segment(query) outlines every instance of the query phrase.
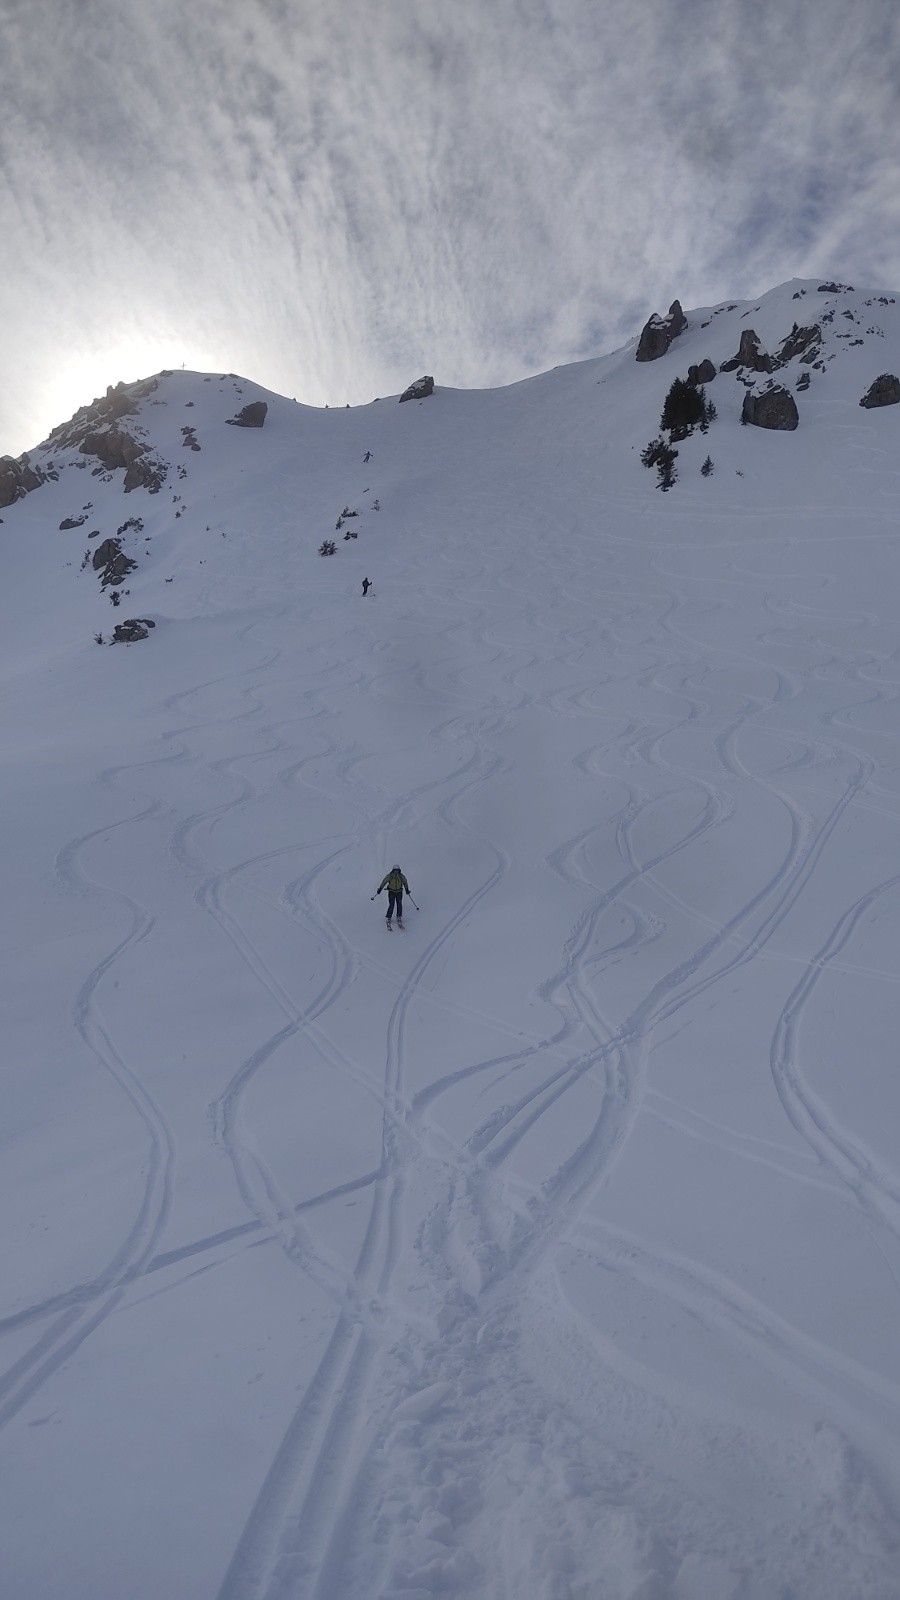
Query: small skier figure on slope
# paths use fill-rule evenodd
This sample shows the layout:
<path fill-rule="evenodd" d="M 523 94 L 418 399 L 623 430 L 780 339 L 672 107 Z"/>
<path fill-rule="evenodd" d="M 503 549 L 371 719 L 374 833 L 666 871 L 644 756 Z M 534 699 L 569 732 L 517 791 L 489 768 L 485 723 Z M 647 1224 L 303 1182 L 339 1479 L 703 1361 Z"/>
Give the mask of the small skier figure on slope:
<path fill-rule="evenodd" d="M 367 577 L 362 580 L 362 592 L 364 598 L 372 585 L 370 580 Z"/>
<path fill-rule="evenodd" d="M 386 887 L 388 891 L 388 907 L 386 915 L 387 927 L 391 927 L 393 913 L 396 907 L 398 927 L 403 927 L 402 914 L 402 901 L 404 889 L 410 895 L 408 882 L 399 865 L 394 865 L 385 876 L 376 892 L 378 896 Z M 374 900 L 376 896 L 370 897 Z"/>

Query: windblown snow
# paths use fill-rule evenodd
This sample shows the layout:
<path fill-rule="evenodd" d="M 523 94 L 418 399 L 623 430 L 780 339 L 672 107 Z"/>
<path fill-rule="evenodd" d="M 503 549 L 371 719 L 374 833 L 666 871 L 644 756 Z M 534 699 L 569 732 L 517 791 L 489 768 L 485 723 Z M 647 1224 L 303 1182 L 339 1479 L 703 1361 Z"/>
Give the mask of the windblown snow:
<path fill-rule="evenodd" d="M 436 391 L 424 401 L 317 412 L 229 376 L 165 373 L 122 425 L 168 470 L 156 494 L 56 438 L 30 455 L 49 480 L 2 511 L 0 673 L 4 732 L 2 1250 L 2 1592 L 10 1600 L 892 1600 L 900 1593 L 900 1086 L 897 1069 L 900 932 L 900 409 L 858 405 L 877 375 L 900 370 L 900 311 L 891 296 L 808 283 L 697 313 L 661 360 L 636 364 L 634 348 L 493 392 Z M 678 445 L 677 483 L 665 494 L 640 460 L 674 376 L 734 357 L 746 327 L 772 352 L 797 323 L 821 323 L 821 356 L 774 374 L 798 399 L 795 433 L 739 425 L 747 372 L 719 373 L 707 387 L 717 420 Z M 396 861 L 412 886 L 404 933 L 386 937 L 378 883 Z M 92 554 L 111 537 L 136 566 L 103 588 Z M 106 647 L 126 617 L 155 622 L 145 641 Z M 225 426 L 253 399 L 269 403 L 263 429 Z"/>

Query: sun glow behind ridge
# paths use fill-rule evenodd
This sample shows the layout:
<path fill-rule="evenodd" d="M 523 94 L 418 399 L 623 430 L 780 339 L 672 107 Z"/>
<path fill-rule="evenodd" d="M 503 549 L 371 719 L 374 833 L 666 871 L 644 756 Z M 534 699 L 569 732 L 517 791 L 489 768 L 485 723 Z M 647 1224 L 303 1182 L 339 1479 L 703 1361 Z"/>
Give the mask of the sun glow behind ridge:
<path fill-rule="evenodd" d="M 187 347 L 175 338 L 142 338 L 138 336 L 117 339 L 104 346 L 66 352 L 55 376 L 42 392 L 39 413 L 27 440 L 0 440 L 0 453 L 18 454 L 45 439 L 53 428 L 66 421 L 78 410 L 106 393 L 108 387 L 122 381 L 129 385 L 166 369 L 186 368 L 203 371 L 225 370 L 213 351 Z"/>

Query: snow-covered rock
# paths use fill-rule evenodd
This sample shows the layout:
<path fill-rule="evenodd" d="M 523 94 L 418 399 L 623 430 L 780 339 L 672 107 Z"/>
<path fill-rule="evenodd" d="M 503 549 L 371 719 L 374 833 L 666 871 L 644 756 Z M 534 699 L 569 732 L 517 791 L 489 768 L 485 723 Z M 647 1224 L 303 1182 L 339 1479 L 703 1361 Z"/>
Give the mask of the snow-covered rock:
<path fill-rule="evenodd" d="M 264 426 L 268 410 L 267 401 L 257 400 L 244 405 L 235 417 L 227 419 L 230 425 L 247 428 L 260 428 Z"/>
<path fill-rule="evenodd" d="M 756 427 L 778 431 L 793 431 L 798 427 L 799 415 L 796 403 L 790 391 L 780 385 L 774 385 L 761 393 L 747 392 L 744 397 L 741 418 L 742 422 Z"/>
<path fill-rule="evenodd" d="M 666 317 L 661 317 L 657 314 L 652 314 L 643 328 L 638 343 L 635 359 L 639 362 L 653 361 L 666 354 L 673 340 L 680 335 L 688 324 L 680 303 L 677 299 L 672 302 Z"/>
<path fill-rule="evenodd" d="M 410 400 L 418 400 L 426 398 L 434 393 L 434 381 L 433 376 L 425 375 L 411 384 L 399 397 L 401 403 Z"/>
<path fill-rule="evenodd" d="M 772 357 L 761 347 L 759 336 L 751 327 L 742 330 L 737 354 L 721 365 L 721 372 L 731 372 L 743 367 L 751 372 L 770 373 L 773 369 Z"/>
<path fill-rule="evenodd" d="M 860 406 L 869 409 L 900 403 L 900 380 L 896 375 L 885 373 L 875 379 L 859 402 Z"/>

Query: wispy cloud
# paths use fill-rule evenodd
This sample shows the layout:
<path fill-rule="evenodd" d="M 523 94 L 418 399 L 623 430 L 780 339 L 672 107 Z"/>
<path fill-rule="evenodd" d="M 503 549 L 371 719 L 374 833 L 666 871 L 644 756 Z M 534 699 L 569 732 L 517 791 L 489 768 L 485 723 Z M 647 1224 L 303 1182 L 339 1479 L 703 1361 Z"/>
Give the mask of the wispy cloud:
<path fill-rule="evenodd" d="M 0 302 L 4 339 L 0 450 L 20 451 L 105 383 L 171 364 L 233 369 L 313 404 L 359 402 L 396 389 L 427 368 L 448 385 L 493 384 L 613 346 L 677 293 L 687 305 L 756 292 L 790 276 L 829 272 L 892 288 L 900 285 L 900 10 L 889 0 L 603 0 L 278 0 L 5 0 L 0 71 Z"/>

